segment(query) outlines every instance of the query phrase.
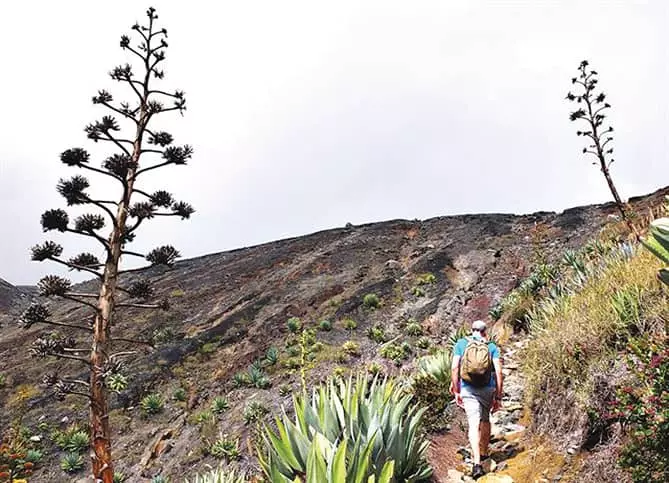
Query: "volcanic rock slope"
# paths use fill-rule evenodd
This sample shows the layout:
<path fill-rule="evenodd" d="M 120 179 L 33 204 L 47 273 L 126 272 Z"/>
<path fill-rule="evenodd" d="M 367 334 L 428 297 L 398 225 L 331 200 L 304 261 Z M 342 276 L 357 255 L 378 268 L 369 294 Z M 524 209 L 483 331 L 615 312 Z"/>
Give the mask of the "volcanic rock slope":
<path fill-rule="evenodd" d="M 275 414 L 282 405 L 289 406 L 291 393 L 300 387 L 300 371 L 286 367 L 286 342 L 292 337 L 285 324 L 290 317 L 299 317 L 305 325 L 315 326 L 321 319 L 333 322 L 333 331 L 318 331 L 317 338 L 325 346 L 305 368 L 307 384 L 322 380 L 338 366 L 348 370 L 378 362 L 387 374 L 409 374 L 413 368 L 411 359 L 398 367 L 379 357 L 379 345 L 365 336 L 368 327 L 383 326 L 389 339 L 411 342 L 417 355 L 425 354 L 403 330 L 410 318 L 419 322 L 432 345 L 443 343 L 460 325 L 474 318 L 486 317 L 489 308 L 526 275 L 538 250 L 551 258 L 596 236 L 615 216 L 614 206 L 610 204 L 570 209 L 560 214 L 543 213 L 521 216 L 498 214 L 452 216 L 420 221 L 399 220 L 331 230 L 257 246 L 181 261 L 172 268 L 153 268 L 124 275 L 123 283 L 150 278 L 159 296 L 170 299 L 169 312 L 127 309 L 118 312 L 113 326 L 117 337 L 153 341 L 155 349 L 118 341 L 113 350 L 137 352 L 127 360 L 124 372 L 130 377 L 128 390 L 112 397 L 111 423 L 114 429 L 114 450 L 119 469 L 139 482 L 157 474 L 182 476 L 219 462 L 206 454 L 207 441 L 221 433 L 240 438 L 241 466 L 252 467 L 256 464 L 250 447 L 254 425 L 246 425 L 242 413 L 248 402 L 255 399 Z M 86 401 L 73 395 L 60 402 L 50 397 L 51 390 L 41 384 L 43 375 L 50 371 L 87 377 L 78 362 L 31 358 L 29 351 L 33 339 L 49 331 L 44 327 L 20 328 L 16 316 L 27 303 L 12 286 L 0 285 L 0 353 L 5 384 L 0 390 L 0 430 L 18 415 L 39 441 L 46 458 L 32 481 L 77 481 L 59 470 L 57 461 L 63 454 L 51 441 L 49 433 L 78 421 L 86 424 Z M 268 390 L 235 386 L 232 375 L 246 368 L 272 346 L 280 350 L 279 363 L 266 369 L 272 385 Z M 208 408 L 214 396 L 226 396 L 231 407 L 220 416 L 208 434 L 194 420 L 194 414 Z M 90 319 L 90 312 L 74 304 L 52 301 L 49 306 L 58 320 L 79 324 Z M 137 401 L 150 392 L 160 393 L 166 400 L 166 409 L 154 416 L 141 415 Z M 666 189 L 631 202 L 638 212 L 661 201 Z M 360 344 L 360 353 L 345 360 L 339 355 L 342 344 L 351 338 Z M 372 292 L 382 300 L 376 311 L 364 307 L 363 297 Z M 433 273 L 437 282 L 421 286 L 423 293 L 415 291 L 420 274 Z M 339 322 L 347 316 L 357 321 L 358 328 L 346 331 Z M 186 402 L 175 401 L 171 396 L 180 386 L 187 394 Z M 537 223 L 544 228 L 544 238 L 538 242 L 531 234 Z M 88 282 L 76 287 L 77 291 L 96 291 L 95 283 Z M 66 331 L 80 339 L 79 347 L 89 348 L 90 342 Z"/>

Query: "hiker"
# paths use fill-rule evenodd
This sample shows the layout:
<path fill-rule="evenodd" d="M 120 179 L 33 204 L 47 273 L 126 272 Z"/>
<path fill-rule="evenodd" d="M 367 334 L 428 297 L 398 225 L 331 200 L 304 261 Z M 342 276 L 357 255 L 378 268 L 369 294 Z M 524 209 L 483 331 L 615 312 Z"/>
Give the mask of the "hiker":
<path fill-rule="evenodd" d="M 473 462 L 473 478 L 480 478 L 484 473 L 481 462 L 489 457 L 488 452 L 491 432 L 490 413 L 499 409 L 503 391 L 502 369 L 499 349 L 495 343 L 488 342 L 486 322 L 480 320 L 472 322 L 472 336 L 459 339 L 454 347 L 451 374 L 451 391 L 455 397 L 456 404 L 464 409 L 468 419 L 468 434 L 472 450 Z"/>

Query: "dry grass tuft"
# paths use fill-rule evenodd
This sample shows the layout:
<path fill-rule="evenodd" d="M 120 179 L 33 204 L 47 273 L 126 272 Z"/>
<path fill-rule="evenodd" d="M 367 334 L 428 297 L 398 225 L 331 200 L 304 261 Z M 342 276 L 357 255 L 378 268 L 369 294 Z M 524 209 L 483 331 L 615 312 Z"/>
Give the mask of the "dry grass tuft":
<path fill-rule="evenodd" d="M 590 276 L 579 289 L 559 299 L 550 313 L 533 322 L 533 336 L 523 356 L 528 402 L 535 411 L 535 424 L 541 429 L 563 437 L 583 426 L 587 408 L 600 406 L 596 399 L 601 396 L 594 383 L 603 376 L 609 377 L 614 370 L 619 353 L 632 336 L 651 332 L 663 325 L 669 314 L 669 302 L 655 275 L 661 263 L 647 251 L 640 251 L 631 258 L 613 257 L 594 275 Z"/>

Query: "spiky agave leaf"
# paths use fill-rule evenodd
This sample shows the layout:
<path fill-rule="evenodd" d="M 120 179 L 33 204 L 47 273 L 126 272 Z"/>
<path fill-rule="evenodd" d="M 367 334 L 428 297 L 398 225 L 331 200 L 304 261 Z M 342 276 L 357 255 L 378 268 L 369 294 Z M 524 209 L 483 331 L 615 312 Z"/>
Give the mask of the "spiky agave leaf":
<path fill-rule="evenodd" d="M 31 260 L 36 261 L 42 261 L 53 258 L 59 257 L 62 253 L 63 249 L 62 246 L 52 241 L 47 241 L 40 245 L 36 245 L 31 248 Z"/>

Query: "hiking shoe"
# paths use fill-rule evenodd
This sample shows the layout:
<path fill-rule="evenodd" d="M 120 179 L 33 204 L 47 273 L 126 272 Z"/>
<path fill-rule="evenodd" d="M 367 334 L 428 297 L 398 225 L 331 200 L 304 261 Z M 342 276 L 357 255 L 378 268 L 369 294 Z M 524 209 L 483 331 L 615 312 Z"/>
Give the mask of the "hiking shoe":
<path fill-rule="evenodd" d="M 473 466 L 473 470 L 472 477 L 475 479 L 477 479 L 483 476 L 484 476 L 485 473 L 481 464 L 476 464 Z"/>

